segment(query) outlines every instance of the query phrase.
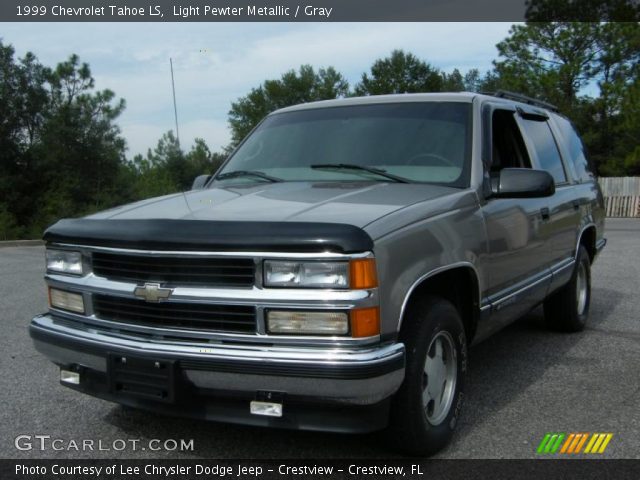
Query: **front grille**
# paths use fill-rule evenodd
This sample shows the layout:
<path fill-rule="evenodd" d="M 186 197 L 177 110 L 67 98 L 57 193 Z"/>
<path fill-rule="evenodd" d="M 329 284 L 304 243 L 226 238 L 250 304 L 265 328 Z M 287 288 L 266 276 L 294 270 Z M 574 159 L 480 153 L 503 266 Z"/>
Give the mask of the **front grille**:
<path fill-rule="evenodd" d="M 201 304 L 182 302 L 149 303 L 141 300 L 128 299 L 103 295 L 93 295 L 94 313 L 98 318 L 120 323 L 170 328 L 241 333 L 254 333 L 256 329 L 256 314 L 255 307 L 249 306 Z"/>
<path fill-rule="evenodd" d="M 255 265 L 253 259 L 164 256 L 123 255 L 99 252 L 93 252 L 92 257 L 94 274 L 113 280 L 140 283 L 153 282 L 168 286 L 174 286 L 249 287 L 254 285 L 255 271 Z"/>

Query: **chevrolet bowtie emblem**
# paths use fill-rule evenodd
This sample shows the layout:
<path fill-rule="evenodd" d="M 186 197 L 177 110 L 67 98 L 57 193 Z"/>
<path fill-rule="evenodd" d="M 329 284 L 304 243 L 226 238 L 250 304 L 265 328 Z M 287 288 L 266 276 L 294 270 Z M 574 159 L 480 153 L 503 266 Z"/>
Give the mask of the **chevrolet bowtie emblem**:
<path fill-rule="evenodd" d="M 158 303 L 162 300 L 166 300 L 172 293 L 174 289 L 160 287 L 160 284 L 156 283 L 147 283 L 143 286 L 137 286 L 134 290 L 134 294 L 135 296 L 148 302 Z"/>

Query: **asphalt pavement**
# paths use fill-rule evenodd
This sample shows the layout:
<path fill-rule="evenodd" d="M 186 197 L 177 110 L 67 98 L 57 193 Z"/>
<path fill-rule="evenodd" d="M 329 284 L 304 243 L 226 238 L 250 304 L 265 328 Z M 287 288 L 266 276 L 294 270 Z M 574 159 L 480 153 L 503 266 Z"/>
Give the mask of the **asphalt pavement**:
<path fill-rule="evenodd" d="M 536 447 L 547 432 L 601 432 L 614 433 L 603 458 L 640 458 L 640 220 L 608 219 L 607 226 L 608 245 L 593 267 L 593 292 L 590 321 L 586 330 L 578 334 L 564 334 L 546 331 L 540 308 L 470 350 L 470 367 L 464 409 L 457 433 L 451 445 L 439 454 L 439 458 L 530 458 L 536 456 Z M 380 434 L 346 435 L 263 429 L 165 417 L 130 409 L 77 393 L 59 385 L 59 370 L 33 349 L 27 328 L 31 317 L 47 309 L 43 278 L 43 246 L 0 247 L 0 458 L 256 458 L 389 458 L 395 456 L 386 446 Z M 193 451 L 141 449 L 151 439 L 193 440 Z M 40 449 L 34 435 L 45 435 L 63 440 L 56 445 L 64 450 Z M 94 440 L 94 450 L 78 451 L 72 446 L 85 440 Z M 131 441 L 123 451 L 113 449 L 121 439 L 140 440 L 135 450 Z M 18 442 L 24 448 L 31 442 L 31 450 L 17 450 L 14 439 L 21 435 L 31 436 Z"/>

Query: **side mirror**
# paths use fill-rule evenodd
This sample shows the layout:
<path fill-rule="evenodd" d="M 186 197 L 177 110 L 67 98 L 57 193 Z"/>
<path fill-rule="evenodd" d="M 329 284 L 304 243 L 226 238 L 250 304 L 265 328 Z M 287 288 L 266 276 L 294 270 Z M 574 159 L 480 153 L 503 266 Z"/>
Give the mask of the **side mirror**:
<path fill-rule="evenodd" d="M 522 168 L 505 168 L 499 172 L 498 176 L 491 179 L 491 185 L 492 197 L 497 198 L 535 198 L 552 196 L 555 192 L 555 183 L 553 178 L 547 171 Z"/>
<path fill-rule="evenodd" d="M 211 177 L 211 175 L 199 175 L 194 179 L 191 190 L 198 190 L 203 188 L 209 180 Z"/>

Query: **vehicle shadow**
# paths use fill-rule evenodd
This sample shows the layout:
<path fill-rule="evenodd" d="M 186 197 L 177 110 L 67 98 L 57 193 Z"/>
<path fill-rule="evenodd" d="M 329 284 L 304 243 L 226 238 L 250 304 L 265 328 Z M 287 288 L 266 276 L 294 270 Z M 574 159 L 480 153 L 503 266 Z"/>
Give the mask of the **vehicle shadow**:
<path fill-rule="evenodd" d="M 187 458 L 191 457 L 268 459 L 273 458 L 390 458 L 398 456 L 384 438 L 384 434 L 351 435 L 266 429 L 160 416 L 142 411 L 116 406 L 105 415 L 104 420 L 124 432 L 137 438 L 176 439 L 194 440 L 195 450 L 191 452 L 153 452 L 167 458 Z M 450 446 L 437 455 L 442 458 L 464 456 L 459 451 L 467 446 L 464 439 L 469 435 L 482 435 L 485 422 L 494 421 L 513 400 L 521 396 L 549 370 L 573 361 L 565 354 L 582 340 L 582 335 L 550 332 L 545 325 L 542 311 L 539 307 L 515 323 L 470 349 L 470 367 L 467 379 L 464 411 L 455 437 Z M 612 313 L 600 299 L 607 299 L 607 303 L 621 301 L 625 294 L 612 290 L 594 287 L 589 327 L 597 328 Z M 510 418 L 505 421 L 517 422 L 510 428 L 518 429 L 517 419 Z M 528 414 L 519 411 L 516 416 Z"/>

